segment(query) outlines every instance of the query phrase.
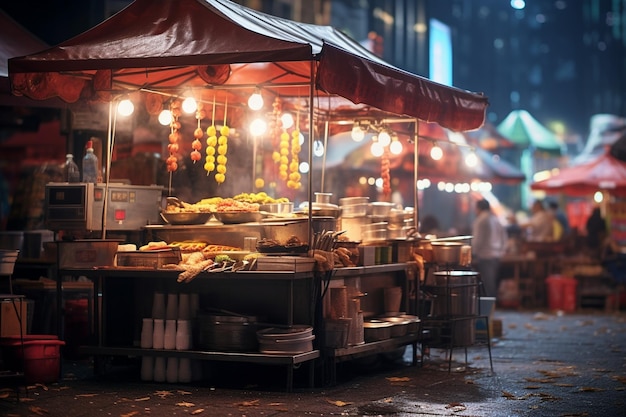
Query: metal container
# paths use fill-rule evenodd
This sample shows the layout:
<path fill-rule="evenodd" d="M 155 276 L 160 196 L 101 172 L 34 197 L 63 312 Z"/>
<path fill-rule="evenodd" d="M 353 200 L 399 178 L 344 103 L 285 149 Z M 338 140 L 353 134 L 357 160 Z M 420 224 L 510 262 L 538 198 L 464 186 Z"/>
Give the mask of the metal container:
<path fill-rule="evenodd" d="M 287 203 L 273 203 L 261 204 L 259 207 L 259 211 L 274 214 L 283 214 L 292 213 L 294 210 L 294 202 L 289 202 Z"/>
<path fill-rule="evenodd" d="M 257 331 L 257 337 L 259 345 L 259 352 L 269 354 L 295 354 L 308 352 L 313 350 L 313 341 L 316 337 L 312 334 L 313 330 L 312 326 L 298 325 L 287 328 L 268 328 Z"/>
<path fill-rule="evenodd" d="M 256 333 L 258 331 L 257 318 L 252 316 L 220 315 L 209 315 L 200 313 L 198 318 L 199 328 L 197 336 L 196 345 L 200 348 L 214 351 L 237 352 L 254 352 L 258 350 L 258 344 Z"/>
<path fill-rule="evenodd" d="M 434 261 L 438 264 L 459 264 L 461 256 L 461 249 L 463 244 L 459 242 L 431 242 L 431 246 L 433 251 Z"/>
<path fill-rule="evenodd" d="M 361 217 L 367 215 L 368 207 L 368 203 L 358 203 L 360 204 L 344 205 L 340 206 L 341 212 L 341 217 L 349 218 L 352 217 Z"/>
<path fill-rule="evenodd" d="M 477 314 L 478 298 L 477 299 L 478 272 L 472 271 L 437 271 L 433 273 L 435 282 L 433 292 L 436 296 L 433 301 L 431 314 L 434 316 L 445 316 L 452 317 L 473 315 Z"/>
<path fill-rule="evenodd" d="M 308 218 L 301 218 L 303 219 L 285 220 L 278 221 L 271 219 L 266 219 L 261 221 L 261 228 L 262 238 L 275 240 L 276 241 L 283 245 L 293 236 L 296 236 L 302 242 L 308 242 Z"/>
<path fill-rule="evenodd" d="M 219 212 L 213 213 L 216 219 L 224 224 L 239 224 L 244 223 L 259 222 L 263 217 L 260 212 L 251 212 L 239 211 L 237 212 Z"/>
<path fill-rule="evenodd" d="M 370 202 L 371 214 L 374 216 L 387 216 L 390 214 L 391 210 L 395 205 L 394 203 L 386 202 L 372 202 L 371 204 Z"/>
<path fill-rule="evenodd" d="M 369 320 L 363 322 L 364 334 L 364 338 L 365 342 L 372 342 L 384 340 L 391 338 L 391 329 L 393 326 L 393 324 L 389 322 L 380 320 Z"/>
<path fill-rule="evenodd" d="M 339 199 L 339 203 L 342 207 L 346 206 L 357 205 L 366 204 L 366 206 L 369 202 L 369 197 L 346 197 Z"/>
<path fill-rule="evenodd" d="M 177 225 L 193 225 L 204 224 L 212 218 L 212 213 L 200 212 L 170 212 L 162 211 L 161 216 L 165 222 L 170 224 Z"/>

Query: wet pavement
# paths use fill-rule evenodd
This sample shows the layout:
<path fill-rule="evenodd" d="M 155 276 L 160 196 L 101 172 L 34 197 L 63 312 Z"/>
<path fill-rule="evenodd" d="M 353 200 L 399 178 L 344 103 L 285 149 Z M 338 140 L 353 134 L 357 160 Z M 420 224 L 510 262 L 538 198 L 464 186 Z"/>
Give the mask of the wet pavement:
<path fill-rule="evenodd" d="M 94 376 L 87 361 L 65 362 L 62 380 L 55 384 L 30 386 L 26 393 L 22 388 L 19 402 L 11 390 L 3 390 L 0 400 L 0 415 L 5 416 L 205 416 L 470 416 L 605 417 L 626 416 L 626 312 L 610 313 L 592 310 L 571 314 L 543 311 L 518 311 L 496 310 L 493 317 L 502 321 L 502 336 L 492 340 L 493 373 L 490 369 L 487 346 L 476 346 L 468 349 L 466 365 L 464 349 L 454 349 L 449 372 L 446 350 L 431 349 L 422 366 L 411 366 L 399 355 L 376 356 L 339 364 L 336 385 L 308 388 L 305 376 L 296 371 L 295 388 L 290 394 L 284 391 L 284 370 L 276 367 L 226 366 L 212 368 L 212 382 L 185 384 L 149 383 L 140 381 L 138 368 L 127 364 L 110 364 L 109 372 L 99 378 Z M 404 359 L 411 356 L 410 347 L 404 354 Z M 322 373 L 317 369 L 318 380 Z"/>

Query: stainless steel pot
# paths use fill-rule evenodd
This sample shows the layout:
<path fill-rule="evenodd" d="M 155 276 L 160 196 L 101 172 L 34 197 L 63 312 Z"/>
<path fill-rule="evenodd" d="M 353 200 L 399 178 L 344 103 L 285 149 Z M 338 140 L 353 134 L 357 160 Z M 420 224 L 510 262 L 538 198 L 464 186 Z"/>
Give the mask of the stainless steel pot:
<path fill-rule="evenodd" d="M 461 251 L 462 243 L 458 242 L 439 241 L 435 242 L 434 240 L 431 244 L 433 252 L 435 262 L 439 264 L 459 264 L 461 255 Z"/>

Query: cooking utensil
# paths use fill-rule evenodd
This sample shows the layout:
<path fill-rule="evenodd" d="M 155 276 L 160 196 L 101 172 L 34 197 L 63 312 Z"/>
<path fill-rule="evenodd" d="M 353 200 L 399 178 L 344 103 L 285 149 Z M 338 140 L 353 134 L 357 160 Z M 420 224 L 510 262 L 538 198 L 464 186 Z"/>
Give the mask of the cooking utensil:
<path fill-rule="evenodd" d="M 160 214 L 163 220 L 167 223 L 174 225 L 194 225 L 203 224 L 210 220 L 212 213 L 200 212 L 170 212 L 162 211 Z"/>
<path fill-rule="evenodd" d="M 246 212 L 242 211 L 240 212 L 218 212 L 214 213 L 215 218 L 221 222 L 225 224 L 237 224 L 253 222 L 259 222 L 262 218 L 262 214 L 259 212 Z"/>

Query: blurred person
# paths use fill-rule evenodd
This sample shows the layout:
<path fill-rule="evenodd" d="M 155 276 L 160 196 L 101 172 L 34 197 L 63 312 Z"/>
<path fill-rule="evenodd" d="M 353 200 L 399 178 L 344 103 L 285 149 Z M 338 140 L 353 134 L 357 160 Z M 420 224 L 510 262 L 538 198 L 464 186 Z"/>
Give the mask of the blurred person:
<path fill-rule="evenodd" d="M 554 238 L 554 215 L 544 207 L 543 202 L 539 200 L 535 200 L 531 207 L 531 216 L 526 224 L 521 225 L 522 229 L 526 232 L 526 241 L 541 242 L 552 241 Z"/>
<path fill-rule="evenodd" d="M 586 222 L 586 229 L 587 235 L 586 242 L 587 246 L 593 257 L 598 258 L 600 257 L 601 250 L 607 234 L 606 220 L 601 215 L 600 207 L 595 207 Z"/>
<path fill-rule="evenodd" d="M 508 238 L 506 230 L 492 210 L 488 201 L 484 199 L 476 201 L 476 207 L 477 215 L 472 225 L 472 261 L 478 273 L 479 272 L 486 296 L 491 297 L 496 297 L 498 288 L 498 274 L 500 263 L 500 258 L 505 254 Z"/>
<path fill-rule="evenodd" d="M 555 201 L 549 201 L 549 208 L 553 215 L 556 222 L 554 230 L 554 239 L 559 240 L 570 233 L 570 225 L 565 212 L 560 209 L 558 203 Z"/>
<path fill-rule="evenodd" d="M 431 235 L 438 235 L 440 232 L 440 224 L 438 220 L 435 216 L 429 214 L 424 216 L 420 222 L 419 227 L 419 231 L 422 236 Z"/>

